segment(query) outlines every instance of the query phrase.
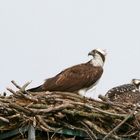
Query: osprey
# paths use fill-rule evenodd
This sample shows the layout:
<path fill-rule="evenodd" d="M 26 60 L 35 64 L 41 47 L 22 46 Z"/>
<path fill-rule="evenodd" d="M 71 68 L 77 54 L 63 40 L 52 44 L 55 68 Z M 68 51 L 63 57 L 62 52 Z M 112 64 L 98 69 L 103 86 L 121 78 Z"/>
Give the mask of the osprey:
<path fill-rule="evenodd" d="M 130 84 L 124 84 L 113 88 L 108 91 L 105 96 L 111 101 L 114 102 L 120 102 L 135 103 L 139 101 L 140 99 L 140 79 L 132 79 Z"/>
<path fill-rule="evenodd" d="M 84 63 L 77 65 L 71 67 L 64 70 L 55 76 L 46 80 L 43 84 L 37 87 L 27 90 L 28 91 L 33 92 L 52 91 L 71 92 L 80 93 L 78 94 L 83 94 L 88 90 L 95 86 L 98 82 L 102 75 L 103 71 L 103 66 L 105 61 L 106 51 L 101 49 L 95 49 L 90 52 L 87 54 L 92 56 L 92 59 L 86 63 Z"/>

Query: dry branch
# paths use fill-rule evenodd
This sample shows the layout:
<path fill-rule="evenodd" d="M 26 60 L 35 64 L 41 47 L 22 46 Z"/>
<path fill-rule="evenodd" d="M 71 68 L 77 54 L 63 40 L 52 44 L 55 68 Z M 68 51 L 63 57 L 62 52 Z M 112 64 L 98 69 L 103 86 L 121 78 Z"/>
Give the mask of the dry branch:
<path fill-rule="evenodd" d="M 135 106 L 131 104 L 116 104 L 109 101 L 102 96 L 99 97 L 103 100 L 97 100 L 89 98 L 83 97 L 74 93 L 62 92 L 42 92 L 34 93 L 28 92 L 24 89 L 29 85 L 29 82 L 21 87 L 14 81 L 11 82 L 17 87 L 18 91 L 13 91 L 12 89 L 6 88 L 13 94 L 7 97 L 3 96 L 0 96 L 0 133 L 17 128 L 30 125 L 34 126 L 38 130 L 42 130 L 46 132 L 52 132 L 56 133 L 60 130 L 67 129 L 67 128 L 73 131 L 77 130 L 86 134 L 85 136 L 92 140 L 93 139 L 97 139 L 99 135 L 103 139 L 108 139 L 110 138 L 114 139 L 121 138 L 132 138 L 137 139 L 139 138 L 138 134 L 139 130 L 140 116 L 140 109 L 139 105 Z"/>

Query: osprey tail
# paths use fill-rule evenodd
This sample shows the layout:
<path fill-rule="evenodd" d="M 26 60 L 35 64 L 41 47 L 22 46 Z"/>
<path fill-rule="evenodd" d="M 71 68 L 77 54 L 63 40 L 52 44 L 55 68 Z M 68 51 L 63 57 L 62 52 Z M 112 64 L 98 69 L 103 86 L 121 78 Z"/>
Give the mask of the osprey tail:
<path fill-rule="evenodd" d="M 39 87 L 32 88 L 27 90 L 27 91 L 32 92 L 40 92 L 44 91 L 42 88 L 42 86 L 37 86 Z"/>

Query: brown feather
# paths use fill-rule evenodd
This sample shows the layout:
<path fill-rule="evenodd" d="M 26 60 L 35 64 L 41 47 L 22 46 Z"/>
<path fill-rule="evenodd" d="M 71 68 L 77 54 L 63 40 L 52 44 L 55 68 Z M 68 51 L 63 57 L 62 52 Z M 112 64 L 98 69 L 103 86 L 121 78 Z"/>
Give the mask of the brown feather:
<path fill-rule="evenodd" d="M 101 67 L 96 67 L 89 63 L 85 63 L 74 66 L 66 69 L 58 74 L 54 77 L 50 78 L 45 81 L 43 85 L 30 89 L 27 91 L 33 92 L 50 91 L 61 91 L 74 92 L 84 88 L 87 88 L 93 85 L 101 76 L 103 72 L 103 68 Z"/>
<path fill-rule="evenodd" d="M 101 76 L 103 72 L 103 71 L 102 67 L 94 67 L 89 63 L 90 62 L 86 63 L 74 66 L 67 69 L 58 74 L 54 77 L 47 79 L 43 85 L 40 87 L 42 87 L 42 91 L 62 91 L 73 92 L 83 88 L 87 88 L 89 87 L 97 81 Z"/>

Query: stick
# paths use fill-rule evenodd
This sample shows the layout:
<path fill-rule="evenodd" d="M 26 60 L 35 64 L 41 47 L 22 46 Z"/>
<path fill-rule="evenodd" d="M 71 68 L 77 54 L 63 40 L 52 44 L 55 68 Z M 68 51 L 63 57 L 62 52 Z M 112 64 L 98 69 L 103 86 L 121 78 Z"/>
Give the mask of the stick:
<path fill-rule="evenodd" d="M 95 110 L 104 114 L 105 115 L 113 116 L 116 117 L 121 118 L 125 118 L 126 116 L 126 114 L 121 114 L 113 113 L 99 109 L 100 108 L 94 108 Z"/>
<path fill-rule="evenodd" d="M 56 129 L 52 127 L 49 126 L 43 119 L 40 115 L 36 115 L 36 119 L 40 122 L 40 124 L 48 130 L 53 131 L 57 130 Z"/>
<path fill-rule="evenodd" d="M 15 95 L 17 95 L 16 92 L 9 88 L 6 88 L 8 91 Z"/>
<path fill-rule="evenodd" d="M 13 79 L 11 82 L 14 86 L 20 90 L 21 88 Z"/>
<path fill-rule="evenodd" d="M 22 92 L 26 92 L 28 95 L 28 92 L 24 89 L 33 81 L 31 81 L 26 83 L 22 86 L 21 90 Z"/>
<path fill-rule="evenodd" d="M 52 106 L 47 109 L 31 109 L 34 113 L 39 114 L 52 112 L 62 110 L 65 108 L 70 108 L 74 107 L 74 105 L 67 103 L 66 104 L 62 104 L 54 107 Z"/>
<path fill-rule="evenodd" d="M 19 89 L 19 91 L 23 92 L 24 93 L 28 94 L 28 92 L 24 89 L 32 82 L 29 82 L 25 83 L 21 88 L 13 79 L 11 82 L 15 87 Z"/>
<path fill-rule="evenodd" d="M 132 117 L 135 112 L 137 108 L 137 106 L 135 106 L 135 107 L 129 115 L 119 124 L 111 131 L 102 139 L 105 140 L 111 135 L 112 135 L 113 131 L 114 132 L 123 124 L 130 118 Z"/>
<path fill-rule="evenodd" d="M 80 121 L 82 125 L 86 127 L 87 131 L 89 132 L 89 136 L 91 139 L 92 140 L 97 140 L 97 137 L 96 136 L 92 131 L 84 122 Z"/>
<path fill-rule="evenodd" d="M 31 125 L 29 125 L 28 132 L 28 140 L 35 140 L 35 128 Z"/>
<path fill-rule="evenodd" d="M 23 107 L 18 105 L 14 103 L 10 103 L 9 106 L 10 107 L 14 108 L 15 109 L 23 112 L 27 114 L 29 114 L 33 113 Z"/>
<path fill-rule="evenodd" d="M 9 123 L 9 120 L 5 118 L 0 116 L 0 120 L 6 123 Z"/>

